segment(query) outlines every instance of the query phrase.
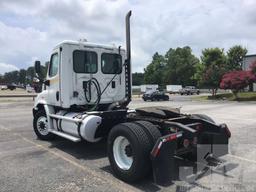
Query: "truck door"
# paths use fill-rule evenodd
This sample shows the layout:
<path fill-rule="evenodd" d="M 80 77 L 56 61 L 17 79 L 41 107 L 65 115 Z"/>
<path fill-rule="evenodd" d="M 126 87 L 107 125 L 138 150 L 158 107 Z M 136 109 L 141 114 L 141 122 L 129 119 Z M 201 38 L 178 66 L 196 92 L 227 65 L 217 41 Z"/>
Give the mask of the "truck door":
<path fill-rule="evenodd" d="M 51 57 L 48 71 L 47 80 L 49 80 L 49 85 L 47 86 L 48 94 L 48 103 L 55 106 L 60 106 L 60 93 L 59 89 L 60 85 L 60 54 L 58 50 L 51 55 Z"/>

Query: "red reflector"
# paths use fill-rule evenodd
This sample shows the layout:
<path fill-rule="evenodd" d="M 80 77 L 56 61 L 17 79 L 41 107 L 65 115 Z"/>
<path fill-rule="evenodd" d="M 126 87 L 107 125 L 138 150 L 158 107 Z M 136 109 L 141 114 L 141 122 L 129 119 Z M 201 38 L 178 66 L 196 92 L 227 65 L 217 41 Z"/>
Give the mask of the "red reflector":
<path fill-rule="evenodd" d="M 153 150 L 152 154 L 155 158 L 159 153 L 162 145 L 162 141 L 160 141 L 160 142 L 156 148 L 154 148 L 154 152 Z"/>
<path fill-rule="evenodd" d="M 159 154 L 160 148 L 156 148 L 154 152 L 153 150 L 153 156 L 155 157 Z"/>
<path fill-rule="evenodd" d="M 177 137 L 177 135 L 175 133 L 174 135 L 170 135 L 170 136 L 166 138 L 166 141 L 170 141 L 176 139 Z"/>

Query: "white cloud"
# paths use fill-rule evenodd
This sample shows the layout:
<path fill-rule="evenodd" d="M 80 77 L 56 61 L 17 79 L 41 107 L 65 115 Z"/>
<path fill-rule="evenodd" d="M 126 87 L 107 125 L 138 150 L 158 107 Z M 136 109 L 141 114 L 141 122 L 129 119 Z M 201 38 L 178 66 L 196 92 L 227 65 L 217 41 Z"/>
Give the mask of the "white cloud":
<path fill-rule="evenodd" d="M 3 76 L 4 73 L 16 70 L 19 70 L 15 65 L 3 63 L 0 63 L 0 74 L 2 74 Z"/>
<path fill-rule="evenodd" d="M 201 49 L 209 47 L 219 47 L 227 49 L 236 44 L 240 44 L 248 49 L 250 53 L 256 53 L 256 41 L 255 37 L 256 25 L 256 14 L 255 10 L 256 5 L 256 1 L 252 0 L 240 0 L 228 1 L 218 0 L 214 1 L 196 0 L 189 1 L 185 0 L 176 1 L 172 0 L 104 0 L 46 0 L 42 1 L 24 0 L 0 0 L 0 62 L 7 63 L 12 63 L 21 68 L 25 68 L 32 64 L 31 58 L 38 58 L 43 62 L 47 60 L 51 51 L 55 44 L 65 39 L 78 40 L 76 39 L 85 38 L 92 42 L 122 45 L 124 48 L 125 38 L 124 18 L 127 11 L 131 9 L 133 13 L 131 22 L 133 67 L 133 71 L 143 71 L 143 69 L 150 61 L 153 54 L 157 51 L 164 54 L 170 48 L 175 48 L 179 46 L 190 46 L 196 55 L 200 57 Z"/>
<path fill-rule="evenodd" d="M 9 26 L 4 23 L 0 21 L 0 62 L 9 63 L 15 63 L 16 66 L 20 68 L 26 68 L 34 63 L 29 64 L 27 63 L 30 59 L 36 55 L 41 58 L 44 58 L 48 53 L 49 46 L 53 46 L 54 44 L 49 43 L 46 37 L 46 33 L 31 27 L 25 29 L 18 27 Z"/>

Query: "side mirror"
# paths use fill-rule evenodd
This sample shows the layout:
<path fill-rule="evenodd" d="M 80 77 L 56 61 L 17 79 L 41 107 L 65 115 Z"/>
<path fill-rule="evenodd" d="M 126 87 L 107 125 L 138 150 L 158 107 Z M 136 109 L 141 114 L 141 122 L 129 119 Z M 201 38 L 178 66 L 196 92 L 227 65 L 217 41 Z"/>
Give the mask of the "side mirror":
<path fill-rule="evenodd" d="M 50 80 L 45 80 L 44 83 L 46 86 L 50 86 Z"/>
<path fill-rule="evenodd" d="M 41 73 L 41 62 L 39 61 L 35 61 L 35 70 L 36 74 L 40 75 Z"/>

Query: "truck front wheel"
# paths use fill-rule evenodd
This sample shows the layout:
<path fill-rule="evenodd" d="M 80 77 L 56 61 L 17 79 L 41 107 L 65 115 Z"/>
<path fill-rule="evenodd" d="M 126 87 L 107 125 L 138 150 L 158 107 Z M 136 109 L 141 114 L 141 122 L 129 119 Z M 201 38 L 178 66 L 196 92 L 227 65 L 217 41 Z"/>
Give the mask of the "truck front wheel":
<path fill-rule="evenodd" d="M 109 134 L 108 139 L 108 156 L 112 170 L 117 177 L 127 182 L 132 182 L 140 180 L 150 173 L 151 170 L 150 151 L 152 148 L 151 144 L 150 139 L 142 127 L 134 123 L 121 123 L 112 128 Z"/>
<path fill-rule="evenodd" d="M 54 139 L 55 135 L 49 132 L 48 129 L 48 123 L 46 115 L 44 111 L 40 110 L 34 116 L 33 125 L 34 131 L 38 138 L 42 140 L 50 140 Z"/>

